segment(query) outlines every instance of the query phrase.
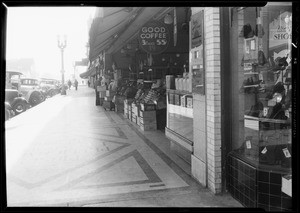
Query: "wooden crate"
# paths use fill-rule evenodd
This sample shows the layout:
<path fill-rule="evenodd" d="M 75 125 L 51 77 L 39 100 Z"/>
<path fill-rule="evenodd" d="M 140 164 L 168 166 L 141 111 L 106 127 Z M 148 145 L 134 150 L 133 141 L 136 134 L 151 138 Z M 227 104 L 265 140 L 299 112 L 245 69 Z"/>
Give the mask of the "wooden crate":
<path fill-rule="evenodd" d="M 152 111 L 156 109 L 156 108 L 155 104 L 143 104 L 143 103 L 139 106 L 141 106 L 141 110 L 144 111 Z"/>
<path fill-rule="evenodd" d="M 106 91 L 99 91 L 99 98 L 104 98 L 106 95 Z"/>
<path fill-rule="evenodd" d="M 113 97 L 105 96 L 104 99 L 106 101 L 112 101 Z"/>
<path fill-rule="evenodd" d="M 140 117 L 144 117 L 142 118 L 149 117 L 156 117 L 156 111 L 144 111 L 140 110 L 139 113 Z"/>
<path fill-rule="evenodd" d="M 140 117 L 140 123 L 148 125 L 149 124 L 157 123 L 156 117 L 155 116 L 153 117 Z"/>

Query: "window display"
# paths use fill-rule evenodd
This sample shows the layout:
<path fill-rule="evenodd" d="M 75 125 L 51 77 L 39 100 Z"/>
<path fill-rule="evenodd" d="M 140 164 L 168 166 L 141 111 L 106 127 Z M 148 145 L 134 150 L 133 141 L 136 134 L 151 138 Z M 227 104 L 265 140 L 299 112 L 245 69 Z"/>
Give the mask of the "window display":
<path fill-rule="evenodd" d="M 239 48 L 243 46 L 243 56 L 238 73 L 241 84 L 240 91 L 240 106 L 243 106 L 244 111 L 243 122 L 243 130 L 244 138 L 238 147 L 234 151 L 247 161 L 259 167 L 268 166 L 266 167 L 285 172 L 291 168 L 292 149 L 291 142 L 291 91 L 292 87 L 291 82 L 292 73 L 291 64 L 291 25 L 292 18 L 291 7 L 274 7 L 254 8 L 244 8 L 239 14 L 243 16 L 244 25 L 239 27 L 241 28 L 239 44 Z"/>

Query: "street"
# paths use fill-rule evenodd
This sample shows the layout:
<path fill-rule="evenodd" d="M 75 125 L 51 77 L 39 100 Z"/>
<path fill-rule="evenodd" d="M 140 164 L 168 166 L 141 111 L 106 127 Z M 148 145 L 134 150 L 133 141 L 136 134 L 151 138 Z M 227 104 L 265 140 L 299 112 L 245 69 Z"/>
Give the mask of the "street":
<path fill-rule="evenodd" d="M 8 207 L 15 206 L 79 206 L 92 207 L 110 206 L 159 207 L 243 207 L 228 194 L 215 195 L 195 181 L 190 175 L 190 171 L 184 171 L 177 165 L 186 163 L 170 151 L 164 132 L 158 131 L 143 132 L 121 114 L 113 111 L 106 111 L 100 106 L 95 106 L 95 93 L 93 89 L 86 86 L 79 86 L 78 92 L 72 87 L 65 97 L 59 94 L 15 117 L 5 123 L 6 166 L 7 180 L 7 195 Z"/>

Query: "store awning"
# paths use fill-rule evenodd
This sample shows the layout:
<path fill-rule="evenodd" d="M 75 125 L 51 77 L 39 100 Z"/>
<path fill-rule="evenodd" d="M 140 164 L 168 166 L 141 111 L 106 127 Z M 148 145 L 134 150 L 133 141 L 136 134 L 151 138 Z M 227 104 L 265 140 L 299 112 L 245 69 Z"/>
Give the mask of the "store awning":
<path fill-rule="evenodd" d="M 117 7 L 102 7 L 104 8 L 99 8 L 97 12 L 99 17 L 95 18 L 91 26 L 90 33 L 90 42 L 89 40 L 90 45 L 89 60 L 91 61 L 95 60 L 102 50 L 103 50 L 113 43 L 118 37 L 118 33 L 122 31 L 124 27 L 131 21 L 132 17 L 135 17 L 137 12 L 138 12 L 139 8 Z"/>
<path fill-rule="evenodd" d="M 99 55 L 101 51 L 106 50 L 108 54 L 116 51 L 120 49 L 125 43 L 130 41 L 138 32 L 141 27 L 147 22 L 151 19 L 164 13 L 170 9 L 166 7 L 134 7 L 130 9 L 123 7 L 125 8 L 106 8 L 98 9 L 102 12 L 98 12 L 99 17 L 95 18 L 91 27 L 90 34 L 90 49 L 89 60 L 92 61 Z"/>
<path fill-rule="evenodd" d="M 162 15 L 172 10 L 172 8 L 152 7 L 146 7 L 140 15 L 127 27 L 126 28 L 119 37 L 111 46 L 105 53 L 110 54 L 119 50 L 132 39 L 136 37 L 138 33 L 142 26 L 146 24 L 149 20 L 153 19 L 155 20 L 161 18 Z"/>
<path fill-rule="evenodd" d="M 96 73 L 96 67 L 92 67 L 90 68 L 85 72 L 80 74 L 80 77 L 84 79 L 88 78 L 90 76 L 94 76 Z"/>

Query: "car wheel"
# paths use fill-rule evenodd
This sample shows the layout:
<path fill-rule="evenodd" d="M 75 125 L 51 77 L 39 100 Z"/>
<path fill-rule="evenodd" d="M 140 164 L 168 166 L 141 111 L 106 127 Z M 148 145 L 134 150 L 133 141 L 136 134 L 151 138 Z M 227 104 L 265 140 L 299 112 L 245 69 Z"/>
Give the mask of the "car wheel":
<path fill-rule="evenodd" d="M 33 95 L 32 93 L 29 99 L 29 102 L 31 106 L 35 106 L 42 102 L 42 98 L 40 94 L 37 93 L 33 93 Z"/>
<path fill-rule="evenodd" d="M 25 111 L 26 111 L 26 104 L 22 102 L 20 102 L 16 103 L 13 107 L 13 109 L 16 115 L 21 113 Z"/>

